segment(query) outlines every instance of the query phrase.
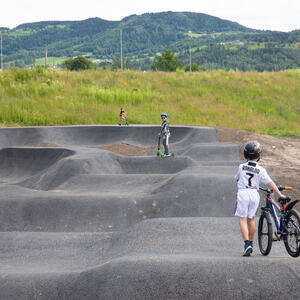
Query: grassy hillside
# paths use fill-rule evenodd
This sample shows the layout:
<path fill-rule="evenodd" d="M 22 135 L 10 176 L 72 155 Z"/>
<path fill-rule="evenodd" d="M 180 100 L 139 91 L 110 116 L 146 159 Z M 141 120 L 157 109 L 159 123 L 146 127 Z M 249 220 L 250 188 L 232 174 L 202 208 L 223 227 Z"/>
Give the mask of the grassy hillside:
<path fill-rule="evenodd" d="M 300 70 L 293 70 L 269 73 L 216 71 L 196 73 L 170 73 L 127 71 L 123 72 L 98 71 L 72 72 L 57 70 L 56 71 L 39 68 L 32 70 L 22 70 L 18 68 L 0 73 L 0 126 L 70 125 L 75 124 L 116 124 L 118 120 L 119 108 L 124 105 L 130 124 L 160 124 L 160 112 L 168 112 L 171 124 L 202 125 L 228 127 L 272 134 L 300 134 Z"/>

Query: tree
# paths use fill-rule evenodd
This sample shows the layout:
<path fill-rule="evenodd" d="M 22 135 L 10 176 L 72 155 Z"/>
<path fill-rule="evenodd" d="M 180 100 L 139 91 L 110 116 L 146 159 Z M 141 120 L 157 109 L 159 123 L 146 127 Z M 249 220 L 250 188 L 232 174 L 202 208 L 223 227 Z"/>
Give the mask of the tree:
<path fill-rule="evenodd" d="M 196 72 L 200 71 L 200 67 L 195 63 L 192 63 L 191 66 L 191 70 L 192 72 Z M 190 70 L 190 64 L 189 64 L 185 66 L 185 72 L 189 72 Z"/>
<path fill-rule="evenodd" d="M 67 59 L 63 62 L 62 66 L 69 70 L 73 71 L 86 70 L 94 68 L 92 62 L 85 58 L 81 56 L 77 56 L 79 57 Z"/>
<path fill-rule="evenodd" d="M 151 65 L 151 70 L 158 71 L 167 71 L 172 72 L 176 71 L 176 69 L 181 67 L 181 63 L 180 62 L 171 50 L 167 49 L 165 52 L 160 55 L 157 55 L 155 60 L 156 60 L 154 64 Z"/>

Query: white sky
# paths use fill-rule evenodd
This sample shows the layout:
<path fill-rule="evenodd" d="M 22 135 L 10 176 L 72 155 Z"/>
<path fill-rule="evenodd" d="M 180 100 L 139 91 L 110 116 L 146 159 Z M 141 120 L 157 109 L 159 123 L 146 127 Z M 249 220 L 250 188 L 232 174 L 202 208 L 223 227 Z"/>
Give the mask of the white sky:
<path fill-rule="evenodd" d="M 287 31 L 296 29 L 300 29 L 300 0 L 179 0 L 152 0 L 148 1 L 136 0 L 55 0 L 48 1 L 35 0 L 0 0 L 0 27 L 7 27 L 12 28 L 24 23 L 29 23 L 38 21 L 59 20 L 83 20 L 92 17 L 97 17 L 108 20 L 120 20 L 125 17 L 134 14 L 140 14 L 148 12 L 175 11 L 186 11 L 204 13 L 224 19 L 237 22 L 245 26 L 256 29 Z"/>

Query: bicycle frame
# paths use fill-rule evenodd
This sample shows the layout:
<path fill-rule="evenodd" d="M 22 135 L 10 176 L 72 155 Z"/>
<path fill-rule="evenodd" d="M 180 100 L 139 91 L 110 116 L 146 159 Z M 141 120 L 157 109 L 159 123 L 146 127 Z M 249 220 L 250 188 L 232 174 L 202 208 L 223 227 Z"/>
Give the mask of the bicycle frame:
<path fill-rule="evenodd" d="M 266 204 L 267 208 L 269 208 L 277 229 L 277 234 L 281 234 L 283 230 L 286 231 L 287 231 L 287 229 L 284 220 L 285 209 L 284 206 L 282 208 L 272 199 L 270 195 L 267 194 L 266 197 Z M 280 220 L 276 212 L 276 211 L 277 209 L 280 214 Z M 283 227 L 285 228 L 282 228 Z"/>
<path fill-rule="evenodd" d="M 258 225 L 258 241 L 260 250 L 263 255 L 267 255 L 270 253 L 272 246 L 272 242 L 283 240 L 286 249 L 289 255 L 293 257 L 298 257 L 300 254 L 300 218 L 299 213 L 295 210 L 293 210 L 294 205 L 300 201 L 300 200 L 296 200 L 289 202 L 291 198 L 287 196 L 283 196 L 277 199 L 280 204 L 278 204 L 270 197 L 274 190 L 259 187 L 261 188 L 259 189 L 265 192 L 265 206 L 261 207 L 262 210 Z M 278 186 L 278 190 L 291 190 L 292 187 Z M 273 223 L 275 223 L 276 229 L 274 227 Z"/>
<path fill-rule="evenodd" d="M 266 206 L 269 210 L 273 218 L 277 230 L 277 234 L 282 234 L 282 232 L 286 232 L 288 231 L 285 220 L 285 216 L 287 212 L 293 208 L 293 206 L 300 200 L 295 200 L 286 205 L 287 204 L 282 204 L 281 208 L 271 197 L 271 195 L 272 191 L 268 189 L 259 188 L 266 193 L 265 197 L 266 201 Z M 276 209 L 280 214 L 280 218 L 278 218 L 278 216 L 276 212 Z M 281 185 L 279 189 L 284 189 Z"/>

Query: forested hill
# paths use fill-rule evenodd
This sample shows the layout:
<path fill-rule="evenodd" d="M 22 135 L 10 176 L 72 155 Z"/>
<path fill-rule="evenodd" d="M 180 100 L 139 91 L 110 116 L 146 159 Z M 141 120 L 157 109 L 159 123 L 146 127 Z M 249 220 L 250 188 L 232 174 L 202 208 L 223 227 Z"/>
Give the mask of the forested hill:
<path fill-rule="evenodd" d="M 300 67 L 300 30 L 287 33 L 280 32 L 252 30 L 237 23 L 200 13 L 182 12 L 163 12 L 129 16 L 119 21 L 110 21 L 97 18 L 92 18 L 81 21 L 47 21 L 23 24 L 13 29 L 0 28 L 3 35 L 3 54 L 5 66 L 14 65 L 23 66 L 32 64 L 39 58 L 43 57 L 45 47 L 47 47 L 48 57 L 71 57 L 79 55 L 89 55 L 95 59 L 103 61 L 112 59 L 120 54 L 120 30 L 122 29 L 123 51 L 127 68 L 138 69 L 149 69 L 157 53 L 170 49 L 174 51 L 183 64 L 188 64 L 190 49 L 194 62 L 208 69 L 219 68 L 229 69 L 230 68 L 268 70 L 274 70 Z"/>

